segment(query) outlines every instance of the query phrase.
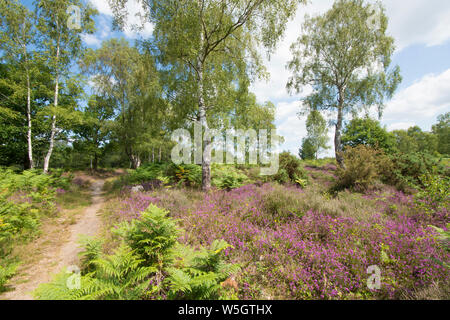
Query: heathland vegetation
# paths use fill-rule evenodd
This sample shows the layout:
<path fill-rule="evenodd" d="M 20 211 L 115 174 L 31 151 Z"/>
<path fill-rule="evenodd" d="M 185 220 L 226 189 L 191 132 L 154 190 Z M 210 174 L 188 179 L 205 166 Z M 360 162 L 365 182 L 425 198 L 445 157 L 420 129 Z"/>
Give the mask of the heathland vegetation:
<path fill-rule="evenodd" d="M 46 282 L 37 280 L 28 286 L 35 299 L 446 299 L 450 298 L 449 267 L 450 113 L 440 115 L 429 133 L 417 126 L 390 132 L 369 115 L 369 106 L 376 107 L 381 117 L 385 102 L 391 98 L 401 80 L 399 67 L 390 65 L 395 41 L 386 34 L 388 19 L 380 6 L 373 26 L 373 7 L 360 0 L 337 0 L 331 9 L 321 16 L 306 18 L 299 39 L 292 45 L 292 59 L 287 67 L 293 75 L 286 87 L 293 92 L 301 92 L 307 84 L 313 89 L 301 102 L 301 115 L 307 118 L 307 136 L 299 142 L 299 155 L 267 149 L 278 159 L 279 167 L 274 175 L 261 175 L 260 164 L 212 162 L 211 154 L 204 152 L 198 164 L 171 162 L 172 133 L 180 127 L 194 134 L 194 127 L 200 123 L 202 152 L 215 143 L 208 130 L 275 130 L 275 106 L 270 102 L 260 103 L 249 89 L 253 80 L 266 75 L 260 51 L 273 52 L 288 23 L 304 0 L 142 1 L 146 20 L 154 25 L 153 37 L 134 42 L 110 37 L 97 49 L 83 48 L 82 35 L 94 32 L 96 10 L 80 0 L 36 0 L 31 9 L 16 1 L 0 1 L 0 299 L 19 290 L 26 272 L 45 260 L 33 244 L 61 246 L 62 229 L 85 220 L 84 210 L 98 204 L 99 227 L 96 236 L 80 237 L 80 251 L 62 262 L 76 261 L 77 271 L 69 263 Z M 318 155 L 329 147 L 327 118 L 331 115 L 335 120 L 334 158 L 319 159 Z M 117 29 L 127 27 L 124 1 L 111 1 Z M 71 4 L 80 8 L 80 25 L 68 24 Z M 253 145 L 244 146 L 244 160 L 250 159 Z M 102 203 L 92 202 L 90 188 Z M 98 181 L 104 189 L 101 196 L 96 191 Z"/>

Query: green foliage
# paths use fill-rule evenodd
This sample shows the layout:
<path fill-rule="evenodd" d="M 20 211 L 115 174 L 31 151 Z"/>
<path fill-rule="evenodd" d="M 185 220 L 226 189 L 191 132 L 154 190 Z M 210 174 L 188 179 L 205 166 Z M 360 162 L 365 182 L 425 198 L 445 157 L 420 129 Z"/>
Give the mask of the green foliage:
<path fill-rule="evenodd" d="M 116 188 L 125 185 L 139 184 L 157 179 L 161 181 L 166 185 L 172 183 L 176 184 L 179 186 L 185 186 L 197 188 L 201 186 L 202 174 L 200 165 L 184 164 L 177 165 L 173 163 L 160 163 L 158 164 L 147 164 L 135 170 L 130 170 L 128 175 L 120 178 L 116 183 Z M 246 173 L 247 167 L 242 168 L 232 165 L 212 164 L 212 186 L 222 189 L 229 190 L 240 187 L 251 180 Z"/>
<path fill-rule="evenodd" d="M 400 71 L 398 65 L 390 70 L 391 58 L 394 52 L 394 39 L 387 34 L 388 20 L 383 7 L 379 5 L 379 14 L 374 18 L 374 6 L 362 0 L 339 0 L 334 2 L 333 7 L 322 15 L 306 18 L 302 30 L 302 34 L 291 47 L 293 58 L 287 66 L 293 72 L 288 84 L 289 89 L 298 93 L 302 91 L 305 85 L 311 85 L 314 91 L 304 98 L 305 113 L 311 110 L 328 111 L 335 111 L 337 115 L 336 122 L 335 145 L 336 158 L 341 166 L 343 161 L 340 157 L 342 149 L 340 136 L 344 118 L 348 113 L 357 114 L 364 108 L 367 113 L 369 106 L 376 106 L 381 115 L 386 100 L 392 97 L 401 80 Z M 373 27 L 367 22 L 372 18 L 380 23 Z"/>
<path fill-rule="evenodd" d="M 215 299 L 223 296 L 221 283 L 239 270 L 238 266 L 225 263 L 222 257 L 223 251 L 232 246 L 221 240 L 216 240 L 207 249 L 203 248 L 196 249 L 179 243 L 177 239 L 180 233 L 175 220 L 167 216 L 168 212 L 151 204 L 140 218 L 120 224 L 114 232 L 119 235 L 123 242 L 112 255 L 105 255 L 100 252 L 101 243 L 94 239 L 83 239 L 85 248 L 82 253 L 83 261 L 83 274 L 80 274 L 80 287 L 70 290 L 67 285 L 69 274 L 62 272 L 51 282 L 40 286 L 35 292 L 35 296 L 39 299 L 119 299 L 134 300 L 149 297 L 165 295 L 170 299 Z"/>
<path fill-rule="evenodd" d="M 155 265 L 163 268 L 172 263 L 173 255 L 173 248 L 177 241 L 179 230 L 174 219 L 167 217 L 168 213 L 167 211 L 159 208 L 152 204 L 144 211 L 140 219 L 135 219 L 130 222 L 124 222 L 114 231 L 121 236 L 133 250 L 134 250 L 145 260 L 148 265 Z"/>
<path fill-rule="evenodd" d="M 142 166 L 135 170 L 129 170 L 129 174 L 120 178 L 116 183 L 116 187 L 120 187 L 126 185 L 138 184 L 155 180 L 159 180 L 166 185 L 172 183 L 178 184 L 180 186 L 188 186 L 197 187 L 201 185 L 201 170 L 200 166 L 196 165 L 182 164 L 178 165 L 166 162 L 167 163 L 152 163 Z"/>
<path fill-rule="evenodd" d="M 384 182 L 393 185 L 402 190 L 412 187 L 418 189 L 423 186 L 422 182 L 420 178 L 421 177 L 428 174 L 439 174 L 444 175 L 448 174 L 448 170 L 442 165 L 438 159 L 427 153 L 396 153 L 389 156 L 391 164 L 386 164 L 381 172 L 381 177 Z"/>
<path fill-rule="evenodd" d="M 179 185 L 185 185 L 195 187 L 201 186 L 201 178 L 202 174 L 200 166 L 191 164 L 183 164 L 179 165 L 171 164 L 168 168 L 166 173 L 171 180 L 175 182 Z"/>
<path fill-rule="evenodd" d="M 362 119 L 356 118 L 350 121 L 343 131 L 342 142 L 343 146 L 348 146 L 355 147 L 360 144 L 372 147 L 373 148 L 380 148 L 387 152 L 393 152 L 395 145 L 395 140 L 393 135 L 387 132 L 386 128 L 382 127 L 379 121 L 367 117 Z"/>
<path fill-rule="evenodd" d="M 435 211 L 441 209 L 445 209 L 450 207 L 450 178 L 447 176 L 431 175 L 430 174 L 422 176 L 419 178 L 423 187 L 419 191 L 415 196 L 416 204 L 430 214 Z"/>
<path fill-rule="evenodd" d="M 155 147 L 155 140 L 164 141 L 164 132 L 166 103 L 161 97 L 162 91 L 159 84 L 160 80 L 156 68 L 154 57 L 147 50 L 140 51 L 138 47 L 132 46 L 123 38 L 119 39 L 114 38 L 103 42 L 99 50 L 88 49 L 81 63 L 82 70 L 92 76 L 92 80 L 96 85 L 102 96 L 106 97 L 106 102 L 113 106 L 113 113 L 116 120 L 107 128 L 118 142 L 131 163 L 131 167 L 135 169 L 140 166 L 144 152 L 149 152 L 150 147 Z M 94 112 L 94 116 L 98 117 L 98 112 Z"/>
<path fill-rule="evenodd" d="M 438 122 L 432 126 L 432 130 L 433 134 L 437 137 L 438 146 L 437 147 L 437 151 L 442 155 L 446 155 L 446 156 L 450 155 L 450 112 L 441 115 L 437 117 Z"/>
<path fill-rule="evenodd" d="M 403 153 L 426 153 L 437 157 L 438 147 L 438 137 L 434 134 L 429 132 L 425 132 L 421 130 L 418 126 L 414 126 L 409 128 L 408 130 L 396 130 L 392 132 L 395 137 L 396 141 L 396 146 L 397 150 Z"/>
<path fill-rule="evenodd" d="M 98 168 L 99 159 L 104 152 L 105 146 L 108 140 L 112 138 L 112 131 L 111 124 L 114 114 L 114 100 L 95 95 L 90 97 L 86 108 L 83 113 L 83 117 L 81 123 L 73 129 L 77 138 L 73 145 L 75 151 L 82 153 L 85 155 L 85 159 L 92 161 L 92 169 L 97 170 Z M 82 164 L 86 167 L 90 165 L 87 162 Z"/>
<path fill-rule="evenodd" d="M 69 276 L 78 276 L 64 271 L 56 276 L 52 282 L 40 285 L 33 295 L 38 299 L 43 300 L 133 300 L 141 298 L 149 285 L 149 277 L 155 270 L 155 268 L 142 266 L 142 260 L 127 245 L 121 245 L 113 254 L 90 261 L 95 267 L 95 271 L 84 275 L 79 275 L 80 279 L 80 284 L 79 288 L 71 288 L 68 286 Z"/>
<path fill-rule="evenodd" d="M 87 273 L 91 272 L 95 270 L 95 266 L 93 262 L 98 259 L 101 255 L 103 247 L 103 240 L 101 239 L 82 236 L 79 240 L 80 245 L 84 249 L 78 254 L 81 259 L 81 271 Z"/>
<path fill-rule="evenodd" d="M 317 155 L 317 151 L 315 147 L 314 146 L 313 142 L 310 138 L 304 137 L 306 138 L 303 138 L 301 147 L 299 150 L 299 155 L 302 160 L 309 160 L 316 159 Z"/>
<path fill-rule="evenodd" d="M 16 173 L 9 169 L 0 171 L 0 257 L 8 254 L 11 244 L 32 235 L 37 231 L 41 217 L 46 214 L 53 213 L 55 206 L 55 187 L 65 182 L 58 182 L 59 179 L 48 175 L 44 175 L 36 170 L 31 170 L 20 173 Z"/>
<path fill-rule="evenodd" d="M 114 300 L 137 300 L 143 296 L 150 282 L 149 277 L 156 271 L 156 267 L 149 267 L 143 265 L 144 260 L 129 247 L 123 244 L 117 249 L 114 254 L 93 260 L 92 263 L 95 267 L 95 272 L 86 276 L 90 280 L 84 291 L 89 293 L 88 297 L 93 299 Z"/>
<path fill-rule="evenodd" d="M 358 145 L 355 147 L 346 147 L 343 153 L 343 157 L 345 165 L 344 167 L 338 167 L 336 174 L 338 178 L 335 187 L 336 189 L 351 188 L 362 191 L 376 184 L 379 179 L 379 173 L 382 167 L 381 163 L 380 163 L 383 156 L 383 152 L 364 145 Z"/>
<path fill-rule="evenodd" d="M 15 274 L 17 268 L 17 264 L 7 264 L 6 266 L 2 266 L 0 263 L 0 293 L 5 289 L 4 287 L 7 283 L 10 278 Z"/>
<path fill-rule="evenodd" d="M 274 180 L 280 183 L 289 183 L 287 182 L 296 183 L 300 179 L 308 181 L 308 177 L 305 171 L 302 166 L 301 160 L 296 157 L 288 152 L 284 152 L 279 155 L 279 169 L 278 173 L 273 176 Z"/>
<path fill-rule="evenodd" d="M 238 170 L 235 166 L 231 165 L 219 165 L 213 164 L 212 169 L 212 185 L 220 189 L 224 189 L 229 190 L 241 187 L 250 179 L 242 171 Z"/>
<path fill-rule="evenodd" d="M 168 287 L 168 299 L 186 299 L 190 300 L 199 299 L 203 300 L 212 299 L 217 299 L 221 297 L 221 283 L 239 270 L 239 266 L 235 265 L 224 263 L 221 256 L 223 251 L 232 246 L 223 240 L 215 240 L 208 249 L 192 250 L 194 249 L 184 246 L 178 246 L 177 253 L 176 267 L 168 268 L 168 277 L 164 280 Z"/>
<path fill-rule="evenodd" d="M 318 159 L 318 154 L 321 149 L 328 149 L 327 143 L 329 139 L 328 134 L 327 122 L 320 113 L 320 112 L 316 110 L 312 110 L 309 114 L 306 121 L 307 137 L 303 139 L 302 146 L 300 152 L 300 157 L 305 160 L 306 159 Z"/>

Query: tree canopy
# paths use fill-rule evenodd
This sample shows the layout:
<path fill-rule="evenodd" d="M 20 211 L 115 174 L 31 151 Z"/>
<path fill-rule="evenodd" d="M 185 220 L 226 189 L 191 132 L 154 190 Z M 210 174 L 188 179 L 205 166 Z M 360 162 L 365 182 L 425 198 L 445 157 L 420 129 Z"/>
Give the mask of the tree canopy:
<path fill-rule="evenodd" d="M 303 108 L 332 112 L 336 115 L 335 128 L 335 146 L 336 158 L 339 164 L 343 165 L 342 152 L 341 132 L 345 115 L 349 113 L 356 114 L 371 107 L 376 106 L 381 116 L 385 100 L 391 98 L 401 80 L 399 67 L 390 68 L 392 55 L 394 51 L 394 39 L 386 34 L 388 23 L 383 7 L 379 4 L 375 7 L 360 0 L 337 0 L 331 9 L 324 14 L 316 17 L 306 17 L 302 30 L 302 34 L 291 47 L 293 57 L 287 66 L 293 73 L 286 87 L 293 92 L 302 92 L 305 88 L 312 87 L 312 92 L 303 99 Z M 373 25 L 369 22 L 375 19 L 377 23 Z"/>

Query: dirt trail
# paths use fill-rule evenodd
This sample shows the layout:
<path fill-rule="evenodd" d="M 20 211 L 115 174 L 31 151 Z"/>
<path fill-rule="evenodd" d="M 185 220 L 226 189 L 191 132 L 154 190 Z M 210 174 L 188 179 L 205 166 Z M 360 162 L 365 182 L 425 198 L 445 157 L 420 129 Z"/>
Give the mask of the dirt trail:
<path fill-rule="evenodd" d="M 11 285 L 15 288 L 12 290 L 0 295 L 0 299 L 17 300 L 33 300 L 31 292 L 37 288 L 39 284 L 49 282 L 54 274 L 59 272 L 65 267 L 73 265 L 77 265 L 79 248 L 78 239 L 81 234 L 91 236 L 95 236 L 100 229 L 101 221 L 98 211 L 99 212 L 103 204 L 102 189 L 104 184 L 104 180 L 97 180 L 92 183 L 92 204 L 78 217 L 77 222 L 61 232 L 67 232 L 66 241 L 57 247 L 47 248 L 43 251 L 39 260 L 36 264 L 29 267 L 25 276 L 20 276 Z"/>

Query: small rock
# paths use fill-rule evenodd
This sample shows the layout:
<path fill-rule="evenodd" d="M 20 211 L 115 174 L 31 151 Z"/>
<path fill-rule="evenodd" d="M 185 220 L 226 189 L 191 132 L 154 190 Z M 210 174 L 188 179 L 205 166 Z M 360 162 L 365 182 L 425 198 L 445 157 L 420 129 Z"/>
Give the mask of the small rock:
<path fill-rule="evenodd" d="M 131 191 L 135 193 L 138 192 L 142 192 L 144 191 L 144 187 L 142 185 L 138 185 L 133 187 L 132 187 Z"/>

